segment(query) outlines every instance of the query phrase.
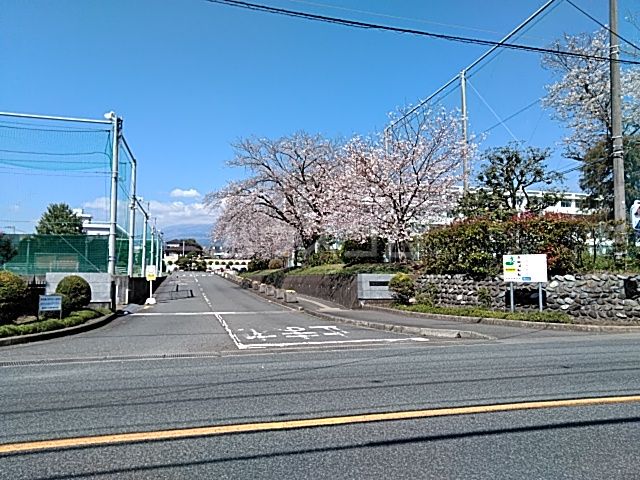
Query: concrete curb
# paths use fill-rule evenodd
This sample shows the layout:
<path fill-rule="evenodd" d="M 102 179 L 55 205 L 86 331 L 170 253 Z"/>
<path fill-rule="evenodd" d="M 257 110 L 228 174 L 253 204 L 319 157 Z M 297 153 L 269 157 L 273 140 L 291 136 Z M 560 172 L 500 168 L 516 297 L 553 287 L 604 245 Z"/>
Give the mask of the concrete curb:
<path fill-rule="evenodd" d="M 284 302 L 272 297 L 267 298 L 265 295 L 251 289 L 245 289 L 249 292 L 258 297 L 271 303 L 276 303 L 292 310 L 297 310 L 316 317 L 336 322 L 360 327 L 410 335 L 414 335 L 427 337 L 448 338 L 483 339 L 484 340 L 495 340 L 495 337 L 471 331 L 452 329 L 440 329 L 381 323 L 364 320 L 358 320 L 341 317 L 300 307 L 297 309 L 293 307 L 291 303 Z M 241 281 L 239 282 L 227 277 L 222 277 L 234 284 L 241 285 Z M 395 310 L 387 309 L 383 310 L 395 312 Z"/>
<path fill-rule="evenodd" d="M 82 324 L 70 327 L 37 333 L 10 337 L 0 338 L 0 346 L 7 346 L 27 343 L 61 337 L 95 329 L 105 325 L 120 315 L 113 313 L 101 317 L 90 320 Z"/>
<path fill-rule="evenodd" d="M 341 323 L 367 328 L 410 335 L 415 335 L 427 337 L 446 338 L 480 339 L 485 340 L 495 340 L 495 337 L 490 336 L 471 331 L 448 329 L 438 329 L 432 328 L 390 324 L 360 320 L 350 319 L 336 316 L 311 310 L 304 310 L 305 313 L 318 317 Z"/>
<path fill-rule="evenodd" d="M 640 326 L 623 326 L 603 325 L 573 324 L 542 322 L 533 322 L 517 320 L 511 320 L 492 318 L 460 316 L 415 312 L 411 312 L 384 307 L 369 305 L 364 305 L 363 309 L 395 313 L 411 317 L 421 317 L 442 320 L 447 320 L 470 324 L 479 324 L 535 329 L 542 330 L 575 331 L 593 333 L 640 333 Z"/>

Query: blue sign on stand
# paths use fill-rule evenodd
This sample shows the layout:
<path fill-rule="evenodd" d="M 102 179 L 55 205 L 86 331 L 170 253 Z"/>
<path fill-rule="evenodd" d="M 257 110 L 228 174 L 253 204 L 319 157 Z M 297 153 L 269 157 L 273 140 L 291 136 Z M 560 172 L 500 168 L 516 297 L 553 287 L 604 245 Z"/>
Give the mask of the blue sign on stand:
<path fill-rule="evenodd" d="M 39 295 L 39 311 L 55 311 L 62 310 L 62 295 Z"/>

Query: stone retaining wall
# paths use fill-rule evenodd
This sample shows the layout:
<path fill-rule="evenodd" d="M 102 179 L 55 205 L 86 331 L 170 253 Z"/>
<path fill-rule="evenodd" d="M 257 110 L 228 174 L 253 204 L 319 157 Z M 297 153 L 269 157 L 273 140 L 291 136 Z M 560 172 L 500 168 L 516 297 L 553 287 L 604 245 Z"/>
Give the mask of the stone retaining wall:
<path fill-rule="evenodd" d="M 616 322 L 621 324 L 640 321 L 640 275 L 600 273 L 596 274 L 553 276 L 548 284 L 543 284 L 543 305 L 546 310 L 561 311 L 583 320 Z M 450 306 L 481 306 L 496 309 L 507 309 L 509 305 L 509 285 L 504 283 L 500 278 L 490 278 L 478 281 L 464 275 L 425 275 L 417 279 L 418 295 L 422 295 L 424 299 L 431 299 L 435 305 Z M 537 284 L 518 284 L 516 288 L 515 302 L 517 311 L 538 309 L 538 295 Z"/>
<path fill-rule="evenodd" d="M 299 293 L 331 301 L 349 308 L 359 308 L 357 280 L 355 275 L 289 275 L 278 280 L 275 285 L 278 288 L 294 290 Z M 263 275 L 251 275 L 251 280 L 268 283 L 269 279 Z"/>

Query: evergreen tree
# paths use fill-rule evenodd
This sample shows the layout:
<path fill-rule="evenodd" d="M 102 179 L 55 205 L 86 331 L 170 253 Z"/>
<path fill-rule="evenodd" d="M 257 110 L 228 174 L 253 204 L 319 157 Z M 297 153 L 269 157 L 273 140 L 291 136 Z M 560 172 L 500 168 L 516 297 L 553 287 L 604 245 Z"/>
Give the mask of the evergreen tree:
<path fill-rule="evenodd" d="M 581 177 L 579 182 L 581 189 L 589 194 L 589 207 L 600 211 L 608 219 L 613 219 L 613 207 L 614 203 L 613 192 L 613 168 L 611 158 L 611 141 L 603 140 L 590 150 L 588 152 L 581 170 Z M 624 148 L 625 194 L 625 203 L 629 208 L 635 200 L 640 199 L 640 136 L 634 137 L 625 137 L 623 142 Z"/>
<path fill-rule="evenodd" d="M 14 246 L 10 239 L 4 233 L 0 232 L 0 266 L 4 265 L 7 262 L 17 254 L 17 250 Z"/>
<path fill-rule="evenodd" d="M 495 218 L 505 218 L 523 209 L 533 213 L 540 213 L 547 207 L 556 203 L 559 198 L 559 193 L 547 188 L 562 179 L 560 174 L 548 171 L 545 161 L 548 156 L 548 151 L 530 147 L 523 150 L 519 144 L 513 142 L 506 146 L 490 149 L 483 155 L 486 162 L 477 177 L 476 189 L 465 194 L 460 200 L 455 212 L 467 217 L 489 216 Z M 543 185 L 547 192 L 541 197 L 530 195 L 530 187 Z"/>
<path fill-rule="evenodd" d="M 67 204 L 61 203 L 59 204 L 51 204 L 47 207 L 47 211 L 42 215 L 36 227 L 36 232 L 41 235 L 78 235 L 82 234 L 82 221 L 71 209 Z"/>

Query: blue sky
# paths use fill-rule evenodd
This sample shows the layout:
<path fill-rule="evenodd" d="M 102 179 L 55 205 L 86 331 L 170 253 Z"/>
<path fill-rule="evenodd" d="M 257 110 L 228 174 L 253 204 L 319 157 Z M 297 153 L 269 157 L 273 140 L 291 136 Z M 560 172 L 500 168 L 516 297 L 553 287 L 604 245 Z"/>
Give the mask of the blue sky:
<path fill-rule="evenodd" d="M 200 196 L 245 173 L 224 167 L 233 154 L 231 143 L 248 135 L 275 137 L 302 130 L 339 138 L 383 129 L 390 111 L 429 95 L 485 51 L 486 47 L 310 22 L 212 4 L 203 0 L 28 0 L 0 0 L 0 44 L 2 71 L 0 78 L 0 111 L 98 118 L 111 109 L 124 119 L 124 133 L 139 162 L 138 192 L 150 203 L 161 228 L 177 224 L 210 224 Z M 544 3 L 540 0 L 499 1 L 455 0 L 442 1 L 396 0 L 261 0 L 267 5 L 436 32 L 497 40 Z M 471 129 L 479 133 L 541 96 L 549 79 L 536 54 L 505 51 L 471 76 L 469 98 Z M 20 231 L 28 231 L 50 201 L 64 201 L 74 207 L 98 205 L 108 188 L 104 179 L 83 179 L 0 171 L 0 228 L 13 224 Z M 508 123 L 510 132 L 500 126 L 491 131 L 483 146 L 504 144 L 515 137 L 536 146 L 553 148 L 552 167 L 562 169 L 574 165 L 560 156 L 561 127 L 549 120 L 549 113 L 535 107 Z M 564 32 L 593 31 L 598 27 L 566 3 L 562 3 L 516 41 L 544 47 Z M 574 0 L 587 11 L 607 23 L 606 2 L 599 0 Z M 443 101 L 444 106 L 458 107 L 459 92 L 455 89 Z M 620 0 L 621 18 L 629 8 L 638 9 L 632 0 Z M 567 184 L 575 189 L 575 175 Z"/>

